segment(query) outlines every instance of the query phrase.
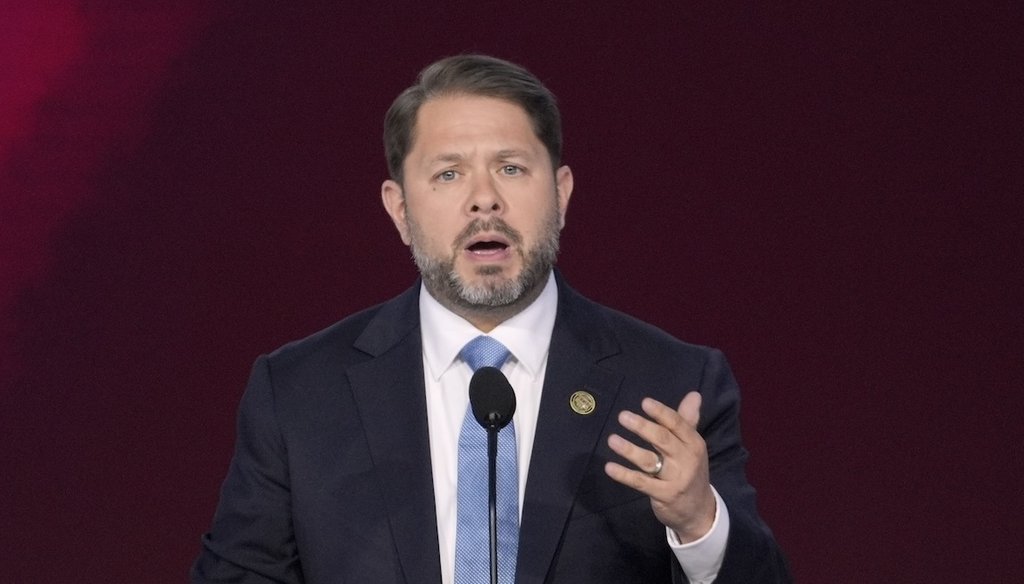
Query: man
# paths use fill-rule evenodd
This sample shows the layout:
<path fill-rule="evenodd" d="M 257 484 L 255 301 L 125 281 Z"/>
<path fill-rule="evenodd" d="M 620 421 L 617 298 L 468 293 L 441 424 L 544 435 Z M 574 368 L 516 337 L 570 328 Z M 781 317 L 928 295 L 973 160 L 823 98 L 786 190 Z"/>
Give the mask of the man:
<path fill-rule="evenodd" d="M 212 528 L 192 572 L 193 582 L 487 583 L 487 539 L 469 527 L 469 466 L 463 448 L 471 426 L 466 414 L 473 365 L 467 350 L 483 337 L 503 352 L 496 364 L 512 383 L 518 404 L 510 431 L 499 433 L 499 444 L 515 444 L 499 473 L 511 473 L 503 526 L 513 528 L 502 537 L 498 557 L 505 581 L 528 583 L 789 582 L 785 561 L 755 509 L 754 493 L 743 475 L 747 455 L 738 436 L 738 389 L 720 352 L 685 344 L 650 326 L 586 300 L 568 287 L 553 267 L 573 185 L 571 169 L 561 164 L 560 118 L 553 96 L 534 76 L 514 64 L 472 54 L 440 60 L 423 71 L 416 84 L 397 98 L 385 119 L 385 146 L 391 178 L 382 184 L 382 202 L 421 272 L 421 283 L 391 301 L 352 316 L 319 333 L 258 359 L 240 407 L 237 446 Z"/>

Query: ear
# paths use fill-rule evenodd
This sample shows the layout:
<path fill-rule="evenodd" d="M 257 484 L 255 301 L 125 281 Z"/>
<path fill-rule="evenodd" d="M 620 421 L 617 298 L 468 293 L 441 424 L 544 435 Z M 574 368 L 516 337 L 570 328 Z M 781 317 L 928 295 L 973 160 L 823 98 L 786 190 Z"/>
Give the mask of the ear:
<path fill-rule="evenodd" d="M 556 186 L 560 218 L 560 227 L 565 227 L 565 218 L 569 201 L 573 190 L 574 183 L 571 169 L 567 166 L 562 166 L 556 170 Z"/>
<path fill-rule="evenodd" d="M 406 218 L 406 204 L 401 185 L 395 181 L 390 179 L 384 181 L 381 188 L 381 195 L 384 208 L 391 218 L 402 240 L 406 245 L 410 244 L 409 230 Z"/>

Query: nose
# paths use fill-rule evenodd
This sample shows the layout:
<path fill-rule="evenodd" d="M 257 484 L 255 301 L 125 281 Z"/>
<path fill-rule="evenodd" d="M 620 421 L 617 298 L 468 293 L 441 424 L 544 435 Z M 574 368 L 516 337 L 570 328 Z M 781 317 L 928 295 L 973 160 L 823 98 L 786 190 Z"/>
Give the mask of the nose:
<path fill-rule="evenodd" d="M 472 185 L 472 189 L 468 201 L 468 211 L 472 214 L 482 214 L 487 215 L 496 213 L 500 213 L 503 209 L 503 200 L 492 177 L 485 173 L 474 181 Z"/>

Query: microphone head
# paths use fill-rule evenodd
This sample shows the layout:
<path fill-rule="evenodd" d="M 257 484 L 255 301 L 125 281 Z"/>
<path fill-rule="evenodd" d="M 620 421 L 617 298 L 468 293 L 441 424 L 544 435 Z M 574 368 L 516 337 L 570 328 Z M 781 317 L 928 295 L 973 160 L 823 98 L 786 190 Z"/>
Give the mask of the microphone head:
<path fill-rule="evenodd" d="M 474 416 L 484 428 L 499 430 L 507 425 L 512 419 L 516 406 L 515 393 L 506 377 L 499 369 L 492 367 L 482 367 L 474 373 L 470 383 L 469 391 L 470 401 Z"/>

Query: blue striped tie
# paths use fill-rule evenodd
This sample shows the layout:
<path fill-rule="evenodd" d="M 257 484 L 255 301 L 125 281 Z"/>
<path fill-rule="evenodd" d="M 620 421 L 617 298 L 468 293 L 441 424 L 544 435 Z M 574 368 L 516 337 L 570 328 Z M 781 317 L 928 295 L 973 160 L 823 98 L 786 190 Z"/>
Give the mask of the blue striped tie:
<path fill-rule="evenodd" d="M 487 431 L 478 423 L 469 407 L 459 437 L 455 569 L 455 584 L 482 584 L 490 581 L 490 561 L 489 548 Z M 500 584 L 514 584 L 519 532 L 518 503 L 518 477 L 515 430 L 511 421 L 499 434 L 497 460 L 497 525 L 498 575 Z M 510 355 L 508 349 L 491 337 L 477 336 L 462 349 L 460 356 L 474 371 L 485 366 L 500 368 Z"/>

